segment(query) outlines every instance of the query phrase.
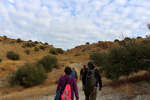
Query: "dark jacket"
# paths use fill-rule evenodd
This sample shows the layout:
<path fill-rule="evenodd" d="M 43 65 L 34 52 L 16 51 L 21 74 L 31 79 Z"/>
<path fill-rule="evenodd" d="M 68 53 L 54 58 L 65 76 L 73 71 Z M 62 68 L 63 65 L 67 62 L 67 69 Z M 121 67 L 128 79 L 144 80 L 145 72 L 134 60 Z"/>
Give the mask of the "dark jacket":
<path fill-rule="evenodd" d="M 89 69 L 93 70 L 95 68 L 94 74 L 96 78 L 96 82 L 95 86 L 97 87 L 99 82 L 99 86 L 102 87 L 102 82 L 99 70 L 94 67 L 96 66 L 89 66 Z M 86 84 L 85 81 L 86 76 L 87 72 L 87 68 L 85 68 L 82 78 L 82 82 L 84 86 Z"/>

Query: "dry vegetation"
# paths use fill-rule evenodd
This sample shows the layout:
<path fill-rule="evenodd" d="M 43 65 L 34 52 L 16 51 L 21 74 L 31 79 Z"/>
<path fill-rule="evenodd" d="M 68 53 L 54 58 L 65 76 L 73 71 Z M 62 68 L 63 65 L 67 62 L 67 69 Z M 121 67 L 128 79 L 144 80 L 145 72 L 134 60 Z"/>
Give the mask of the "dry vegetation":
<path fill-rule="evenodd" d="M 64 54 L 53 55 L 54 56 L 58 57 L 59 62 L 57 70 L 55 67 L 52 72 L 48 73 L 48 78 L 43 84 L 29 88 L 24 88 L 20 86 L 13 86 L 13 87 L 8 84 L 8 79 L 10 75 L 16 71 L 17 67 L 17 66 L 22 65 L 27 62 L 31 63 L 36 61 L 42 58 L 43 56 L 48 55 L 52 55 L 52 54 L 49 53 L 50 48 L 55 48 L 50 45 L 46 45 L 42 43 L 40 43 L 36 44 L 37 48 L 39 46 L 44 46 L 47 48 L 44 50 L 39 50 L 38 52 L 34 51 L 34 47 L 28 48 L 29 47 L 23 48 L 22 49 L 22 45 L 28 41 L 22 41 L 21 43 L 17 43 L 16 40 L 8 38 L 5 41 L 4 37 L 0 37 L 1 42 L 0 43 L 0 57 L 2 60 L 2 62 L 0 62 L 0 82 L 3 81 L 5 85 L 2 87 L 0 87 L 0 99 L 5 100 L 17 100 L 31 98 L 31 97 L 35 98 L 39 97 L 43 95 L 47 95 L 54 94 L 56 89 L 56 83 L 57 83 L 60 76 L 64 74 L 64 66 L 66 66 L 72 63 L 77 63 L 86 62 L 90 60 L 89 55 L 91 52 L 102 51 L 107 51 L 108 49 L 113 47 L 119 43 L 115 42 L 105 42 L 95 43 L 87 45 L 84 45 L 78 46 L 70 50 L 65 51 Z M 140 72 L 137 77 L 132 77 L 128 79 L 123 78 L 123 79 L 119 81 L 115 84 L 103 77 L 103 81 L 105 87 L 106 86 L 112 87 L 107 90 L 109 91 L 103 91 L 104 95 L 105 94 L 113 92 L 113 89 L 117 90 L 115 91 L 123 92 L 126 96 L 130 98 L 131 97 L 138 94 L 144 94 L 142 93 L 149 94 L 150 96 L 150 89 L 148 85 L 147 87 L 146 81 L 143 81 L 144 76 L 142 71 L 142 75 Z M 17 61 L 13 61 L 8 59 L 6 55 L 8 51 L 13 51 L 19 54 L 21 59 Z M 30 54 L 28 56 L 24 51 L 28 49 L 30 50 Z M 140 40 L 141 39 L 137 40 L 140 41 Z M 81 65 L 80 68 L 82 67 Z M 138 91 L 136 90 L 139 89 Z"/>

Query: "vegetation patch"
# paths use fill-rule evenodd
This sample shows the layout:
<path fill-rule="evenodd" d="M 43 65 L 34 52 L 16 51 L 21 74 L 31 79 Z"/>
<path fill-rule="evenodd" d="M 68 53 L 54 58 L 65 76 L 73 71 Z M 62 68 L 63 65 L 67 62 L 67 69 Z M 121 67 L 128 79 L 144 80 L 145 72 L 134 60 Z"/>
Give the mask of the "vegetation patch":
<path fill-rule="evenodd" d="M 7 55 L 6 55 L 8 59 L 15 60 L 19 60 L 20 58 L 19 54 L 14 53 L 13 51 L 11 51 L 7 52 Z"/>
<path fill-rule="evenodd" d="M 50 49 L 49 53 L 56 55 L 58 54 L 58 51 L 55 49 Z"/>
<path fill-rule="evenodd" d="M 30 50 L 28 49 L 29 50 L 25 50 L 25 53 L 29 55 L 30 54 Z"/>
<path fill-rule="evenodd" d="M 129 41 L 125 42 L 124 40 L 124 43 L 122 45 L 115 47 L 111 49 L 107 52 L 95 53 L 91 53 L 90 55 L 90 59 L 94 61 L 98 66 L 102 66 L 102 68 L 106 77 L 106 78 L 110 79 L 114 81 L 116 81 L 122 76 L 127 77 L 131 75 L 140 71 L 145 71 L 149 72 L 150 70 L 150 52 L 149 54 L 150 48 L 150 43 L 144 44 L 142 42 L 138 43 L 134 41 L 131 41 L 129 44 Z"/>
<path fill-rule="evenodd" d="M 19 67 L 18 69 L 12 77 L 11 76 L 9 81 L 10 85 L 20 84 L 22 86 L 27 87 L 31 87 L 42 83 L 47 77 L 46 73 L 45 72 L 45 71 L 42 66 L 34 64 L 28 64 L 28 63 L 24 65 Z"/>
<path fill-rule="evenodd" d="M 56 50 L 59 54 L 63 54 L 64 52 L 62 48 L 56 48 Z"/>
<path fill-rule="evenodd" d="M 43 67 L 46 71 L 47 72 L 51 72 L 53 68 L 57 66 L 58 60 L 57 58 L 53 56 L 48 55 L 46 56 L 45 56 L 41 59 L 38 61 L 38 65 L 42 65 Z"/>

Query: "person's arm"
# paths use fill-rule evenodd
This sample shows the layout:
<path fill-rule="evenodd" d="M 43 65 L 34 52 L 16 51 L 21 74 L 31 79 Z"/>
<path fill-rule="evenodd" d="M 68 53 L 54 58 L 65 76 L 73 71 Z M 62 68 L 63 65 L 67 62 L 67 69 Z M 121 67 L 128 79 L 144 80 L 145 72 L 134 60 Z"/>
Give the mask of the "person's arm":
<path fill-rule="evenodd" d="M 98 69 L 96 69 L 95 72 L 95 74 L 97 78 L 99 85 L 99 90 L 101 90 L 102 86 L 102 82 L 100 73 Z"/>
<path fill-rule="evenodd" d="M 60 91 L 61 82 L 61 78 L 60 78 L 58 83 L 56 93 L 59 91 Z"/>
<path fill-rule="evenodd" d="M 87 68 L 86 68 L 83 73 L 82 78 L 82 82 L 84 86 L 85 84 L 85 79 L 87 72 Z"/>
<path fill-rule="evenodd" d="M 73 76 L 73 88 L 76 98 L 76 100 L 79 100 L 79 97 L 77 85 L 75 78 Z"/>

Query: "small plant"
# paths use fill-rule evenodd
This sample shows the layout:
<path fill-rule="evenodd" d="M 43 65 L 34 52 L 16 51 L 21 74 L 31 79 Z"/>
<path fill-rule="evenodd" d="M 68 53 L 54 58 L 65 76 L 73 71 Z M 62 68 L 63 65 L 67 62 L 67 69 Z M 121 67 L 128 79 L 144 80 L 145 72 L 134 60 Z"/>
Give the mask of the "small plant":
<path fill-rule="evenodd" d="M 0 43 L 2 41 L 0 38 Z"/>
<path fill-rule="evenodd" d="M 45 44 L 46 45 L 48 45 L 47 41 Z"/>
<path fill-rule="evenodd" d="M 138 35 L 137 39 L 141 39 L 143 37 L 139 36 Z"/>
<path fill-rule="evenodd" d="M 30 50 L 28 49 L 29 50 L 25 50 L 25 53 L 29 55 L 30 54 Z"/>
<path fill-rule="evenodd" d="M 24 65 L 19 67 L 18 69 L 12 77 L 10 77 L 9 82 L 10 85 L 20 84 L 20 85 L 25 87 L 28 88 L 26 87 L 31 87 L 42 83 L 47 77 L 46 73 L 45 72 L 45 71 L 42 66 L 34 64 L 30 64 L 28 63 Z"/>
<path fill-rule="evenodd" d="M 39 48 L 38 47 L 34 47 L 34 51 L 39 51 Z"/>
<path fill-rule="evenodd" d="M 82 54 L 78 54 L 78 53 L 73 56 L 80 56 Z"/>
<path fill-rule="evenodd" d="M 114 42 L 119 42 L 119 40 L 117 39 L 115 39 Z"/>
<path fill-rule="evenodd" d="M 56 55 L 58 54 L 57 50 L 55 49 L 50 49 L 49 53 Z"/>
<path fill-rule="evenodd" d="M 32 40 L 29 40 L 29 42 L 32 42 Z"/>
<path fill-rule="evenodd" d="M 45 49 L 45 47 L 43 46 L 39 46 L 40 49 L 44 51 Z"/>
<path fill-rule="evenodd" d="M 37 46 L 33 43 L 26 43 L 25 46 L 30 47 L 32 47 Z"/>
<path fill-rule="evenodd" d="M 8 37 L 4 35 L 3 38 L 4 36 L 4 40 L 8 39 L 6 38 Z"/>
<path fill-rule="evenodd" d="M 86 45 L 89 45 L 91 43 L 87 42 L 86 41 Z"/>
<path fill-rule="evenodd" d="M 52 68 L 56 67 L 57 63 L 58 63 L 58 59 L 55 57 L 48 55 L 46 56 L 43 57 L 43 58 L 38 61 L 38 65 L 40 65 L 41 64 L 46 71 L 47 72 L 51 72 L 52 70 Z"/>
<path fill-rule="evenodd" d="M 26 46 L 24 45 L 22 45 L 22 48 L 26 48 Z"/>
<path fill-rule="evenodd" d="M 0 57 L 0 62 L 2 62 L 2 59 Z"/>
<path fill-rule="evenodd" d="M 14 41 L 11 41 L 10 44 L 14 44 Z"/>
<path fill-rule="evenodd" d="M 33 42 L 36 44 L 38 44 L 38 41 Z"/>
<path fill-rule="evenodd" d="M 56 48 L 56 51 L 61 54 L 65 53 L 64 52 L 62 48 Z"/>
<path fill-rule="evenodd" d="M 6 55 L 8 59 L 15 60 L 19 60 L 20 58 L 19 54 L 14 53 L 13 51 L 11 51 L 7 52 L 7 55 Z"/>
<path fill-rule="evenodd" d="M 17 40 L 17 43 L 21 43 L 22 41 L 19 37 Z"/>

